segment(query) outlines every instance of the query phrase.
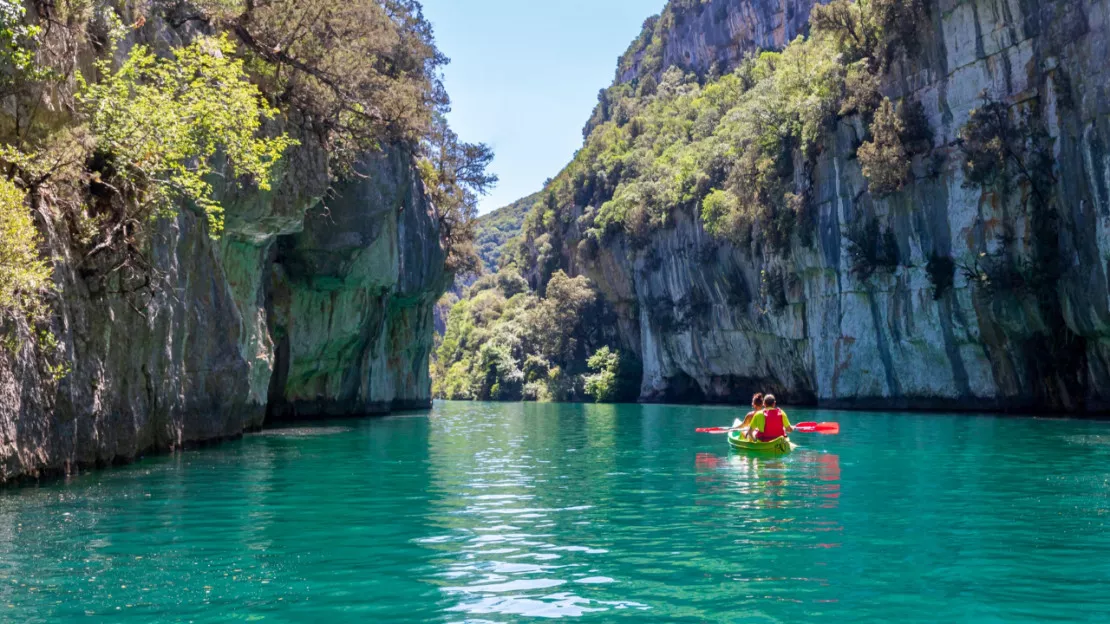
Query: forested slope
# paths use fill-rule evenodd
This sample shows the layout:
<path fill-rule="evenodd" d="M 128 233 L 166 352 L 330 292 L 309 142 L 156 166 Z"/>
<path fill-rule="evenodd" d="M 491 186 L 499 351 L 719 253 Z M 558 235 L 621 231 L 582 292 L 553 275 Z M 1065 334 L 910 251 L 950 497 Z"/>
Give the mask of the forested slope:
<path fill-rule="evenodd" d="M 475 219 L 475 242 L 485 270 L 492 273 L 498 270 L 505 246 L 521 234 L 525 217 L 540 198 L 540 193 L 535 193 Z"/>

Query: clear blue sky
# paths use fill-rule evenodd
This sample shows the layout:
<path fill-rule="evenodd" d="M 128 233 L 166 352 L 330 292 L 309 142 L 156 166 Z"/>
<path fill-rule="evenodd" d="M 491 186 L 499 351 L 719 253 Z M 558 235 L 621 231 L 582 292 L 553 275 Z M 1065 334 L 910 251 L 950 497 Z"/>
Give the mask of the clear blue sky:
<path fill-rule="evenodd" d="M 453 102 L 450 123 L 463 141 L 488 143 L 497 154 L 492 169 L 501 179 L 494 191 L 482 200 L 480 211 L 484 213 L 539 190 L 546 179 L 558 173 L 582 144 L 581 130 L 596 102 L 598 91 L 612 82 L 618 58 L 638 34 L 645 19 L 661 10 L 665 0 L 423 0 L 425 16 L 434 26 L 438 47 L 452 60 L 445 70 L 445 83 Z"/>

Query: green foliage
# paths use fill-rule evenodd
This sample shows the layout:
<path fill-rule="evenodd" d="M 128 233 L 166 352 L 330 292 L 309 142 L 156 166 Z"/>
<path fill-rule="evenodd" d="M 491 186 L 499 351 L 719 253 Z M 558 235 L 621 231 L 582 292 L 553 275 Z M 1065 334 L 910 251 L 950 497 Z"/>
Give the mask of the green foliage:
<path fill-rule="evenodd" d="M 901 139 L 905 129 L 903 122 L 890 99 L 884 99 L 875 114 L 871 127 L 872 139 L 859 147 L 858 154 L 863 174 L 869 181 L 869 188 L 872 194 L 880 197 L 902 190 L 910 172 L 910 160 Z"/>
<path fill-rule="evenodd" d="M 466 246 L 475 193 L 487 180 L 488 149 L 458 142 L 436 116 L 449 105 L 437 72 L 446 59 L 435 49 L 431 30 L 416 0 L 273 0 L 201 0 L 136 3 L 75 0 L 20 2 L 0 1 L 0 161 L 6 175 L 59 234 L 50 242 L 71 244 L 63 253 L 94 297 L 123 297 L 141 315 L 156 290 L 169 286 L 151 253 L 149 220 L 184 209 L 206 215 L 211 235 L 219 236 L 223 210 L 214 198 L 213 185 L 270 187 L 275 163 L 294 142 L 280 128 L 306 140 L 309 162 L 326 155 L 333 179 L 352 172 L 353 164 L 368 151 L 399 141 L 433 163 L 434 179 L 428 190 L 435 200 L 453 261 Z M 4 208 L 0 277 L 5 317 L 15 308 L 44 310 L 40 296 L 50 281 L 45 265 L 24 259 L 38 247 L 30 221 Z M 58 350 L 39 339 L 40 352 Z M 129 43 L 151 41 L 153 49 Z M 177 35 L 166 36 L 167 24 Z"/>
<path fill-rule="evenodd" d="M 1050 140 L 1043 129 L 1031 123 L 1029 115 L 1019 120 L 1013 119 L 1007 106 L 1002 102 L 986 99 L 983 105 L 971 111 L 968 121 L 959 132 L 959 146 L 965 157 L 964 172 L 967 186 L 978 188 L 999 188 L 1003 190 L 1015 183 L 1026 186 L 1030 192 L 1029 199 L 1039 206 L 1046 206 L 1049 202 L 1049 188 L 1056 183 L 1048 144 Z"/>
<path fill-rule="evenodd" d="M 323 132 L 333 164 L 341 171 L 348 171 L 363 152 L 395 140 L 417 142 L 427 134 L 436 114 L 448 101 L 436 74 L 447 59 L 435 48 L 430 24 L 424 18 L 417 0 L 280 0 L 192 0 L 207 21 L 234 34 L 257 71 L 257 80 L 265 92 L 282 101 Z M 167 3 L 176 12 L 184 3 Z M 186 11 L 179 19 L 195 17 Z"/>
<path fill-rule="evenodd" d="M 21 2 L 10 0 L 0 0 L 0 95 L 9 95 L 22 89 L 28 82 L 44 78 L 47 72 L 35 62 L 35 49 L 41 29 L 36 26 L 24 24 L 26 10 Z"/>
<path fill-rule="evenodd" d="M 924 144 L 923 148 L 931 147 L 932 135 L 923 105 L 919 100 L 902 100 L 898 106 L 898 115 L 902 121 L 903 129 L 901 136 L 901 141 L 909 149 L 914 150 L 914 144 Z"/>
<path fill-rule="evenodd" d="M 496 278 L 497 285 L 506 298 L 511 298 L 517 295 L 529 292 L 530 290 L 528 282 L 512 267 L 508 267 L 497 273 Z"/>
<path fill-rule="evenodd" d="M 545 315 L 553 324 L 547 342 L 546 353 L 551 359 L 569 361 L 580 355 L 578 350 L 581 332 L 575 331 L 581 324 L 591 322 L 586 313 L 597 302 L 598 294 L 588 279 L 583 276 L 571 278 L 561 271 L 557 271 L 547 285 L 545 301 L 548 305 L 550 314 Z"/>
<path fill-rule="evenodd" d="M 982 106 L 971 111 L 968 121 L 960 132 L 960 146 L 965 155 L 964 172 L 967 185 L 982 188 L 1004 182 L 1011 175 L 1010 168 L 1017 165 L 1024 150 L 1023 145 L 1024 137 L 1022 132 L 1010 119 L 1008 107 L 1002 102 L 987 100 Z"/>
<path fill-rule="evenodd" d="M 815 5 L 810 16 L 810 21 L 815 37 L 827 38 L 833 42 L 847 64 L 865 61 L 872 65 L 875 71 L 882 72 L 898 51 L 912 51 L 916 46 L 915 28 L 926 19 L 926 0 L 833 0 L 825 5 Z"/>
<path fill-rule="evenodd" d="M 643 23 L 640 33 L 621 57 L 618 62 L 618 76 L 635 70 L 637 58 L 642 56 L 647 48 L 651 45 L 655 35 L 660 30 L 656 27 L 660 24 L 660 16 L 652 16 Z"/>
<path fill-rule="evenodd" d="M 0 336 L 4 347 L 13 353 L 20 348 L 22 337 L 28 337 L 40 356 L 36 361 L 44 378 L 56 382 L 65 377 L 71 370 L 61 344 L 47 326 L 48 317 L 42 296 L 53 288 L 51 264 L 40 256 L 41 240 L 27 205 L 26 193 L 5 178 L 0 178 Z"/>
<path fill-rule="evenodd" d="M 564 171 L 548 184 L 546 191 L 553 198 L 526 221 L 520 250 L 544 274 L 557 268 L 558 251 L 572 215 L 579 215 L 576 236 L 580 258 L 589 261 L 597 257 L 596 247 L 623 233 L 634 251 L 645 247 L 654 231 L 670 226 L 677 210 L 699 213 L 709 234 L 753 250 L 786 251 L 797 241 L 810 246 L 814 232 L 811 202 L 812 172 L 823 142 L 840 115 L 859 114 L 870 129 L 870 139 L 861 149 L 861 159 L 877 196 L 900 189 L 908 177 L 910 161 L 905 141 L 927 139 L 927 126 L 915 116 L 912 129 L 905 121 L 920 110 L 884 101 L 879 92 L 880 76 L 894 53 L 912 48 L 916 36 L 911 21 L 925 17 L 924 3 L 889 0 L 836 1 L 813 9 L 811 38 L 800 37 L 781 50 L 748 57 L 730 74 L 703 79 L 663 65 L 668 34 L 692 11 L 704 10 L 701 2 L 671 2 L 660 17 L 647 22 L 640 37 L 622 58 L 617 83 L 601 93 L 584 145 Z"/>
<path fill-rule="evenodd" d="M 18 317 L 36 320 L 42 315 L 40 295 L 51 287 L 52 268 L 40 257 L 39 248 L 41 242 L 25 200 L 25 194 L 10 181 L 0 178 L 0 319 Z"/>
<path fill-rule="evenodd" d="M 439 398 L 491 400 L 550 400 L 563 401 L 581 398 L 589 353 L 607 340 L 603 330 L 611 325 L 604 315 L 596 290 L 585 277 L 571 277 L 557 271 L 549 281 L 545 297 L 536 294 L 512 267 L 506 267 L 496 274 L 484 276 L 473 284 L 464 299 L 455 304 L 448 319 L 447 328 L 432 365 L 433 394 Z M 633 370 L 630 365 L 619 370 Z"/>
<path fill-rule="evenodd" d="M 715 236 L 723 236 L 730 232 L 738 231 L 742 224 L 735 221 L 741 214 L 737 209 L 738 200 L 735 195 L 719 189 L 713 189 L 702 201 L 701 215 L 708 232 Z"/>
<path fill-rule="evenodd" d="M 526 215 L 540 198 L 540 194 L 536 193 L 479 217 L 475 220 L 476 244 L 485 269 L 491 273 L 499 268 L 507 243 L 520 235 Z"/>
<path fill-rule="evenodd" d="M 480 259 L 473 245 L 478 196 L 486 193 L 497 181 L 497 176 L 488 172 L 488 167 L 493 159 L 493 152 L 487 145 L 463 143 L 450 128 L 444 115 L 437 114 L 423 145 L 424 153 L 419 165 L 424 184 L 439 221 L 441 241 L 447 252 L 446 270 L 459 275 L 473 275 L 480 272 Z"/>
<path fill-rule="evenodd" d="M 503 342 L 495 342 L 491 341 L 480 346 L 478 350 L 477 366 L 478 382 L 478 396 L 492 400 L 517 400 L 523 388 L 524 374 L 518 367 L 510 345 Z"/>
<path fill-rule="evenodd" d="M 272 138 L 258 138 L 262 123 L 276 114 L 245 74 L 242 61 L 232 59 L 233 45 L 226 39 L 203 38 L 189 46 L 175 50 L 173 59 L 155 57 L 145 46 L 135 46 L 116 72 L 108 59 L 97 61 L 101 82 L 83 83 L 78 98 L 87 112 L 101 162 L 101 183 L 116 189 L 145 213 L 164 214 L 182 200 L 193 203 L 208 216 L 211 232 L 217 236 L 222 229 L 222 206 L 212 198 L 213 161 L 217 154 L 227 155 L 233 174 L 248 177 L 263 190 L 269 189 L 272 166 L 287 148 L 295 142 L 284 135 Z"/>
<path fill-rule="evenodd" d="M 445 121 L 450 104 L 438 73 L 447 60 L 435 47 L 431 25 L 425 20 L 418 0 L 274 0 L 260 3 L 253 0 L 192 0 L 206 21 L 233 33 L 262 90 L 323 139 L 335 173 L 352 174 L 361 155 L 394 141 L 422 146 L 420 170 L 440 224 L 441 242 L 447 252 L 447 270 L 461 275 L 477 273 L 479 261 L 473 245 L 476 201 L 497 179 L 486 171 L 493 153 L 486 145 L 461 142 Z M 183 3 L 168 3 L 171 19 L 194 19 Z"/>
<path fill-rule="evenodd" d="M 617 388 L 620 359 L 619 353 L 613 351 L 606 345 L 593 354 L 587 361 L 589 367 L 594 373 L 585 377 L 585 393 L 599 403 L 614 401 L 617 395 Z"/>
<path fill-rule="evenodd" d="M 786 282 L 782 271 L 777 269 L 765 270 L 761 272 L 761 297 L 764 301 L 769 302 L 773 311 L 779 312 L 786 308 L 789 302 L 786 290 Z"/>
<path fill-rule="evenodd" d="M 985 98 L 982 106 L 972 111 L 967 122 L 960 130 L 960 147 L 965 156 L 964 171 L 966 187 L 996 192 L 1004 199 L 1015 190 L 1021 190 L 1022 207 L 1029 215 L 1029 248 L 1025 254 L 1016 248 L 1017 238 L 1009 231 L 1003 234 L 995 251 L 981 253 L 964 267 L 968 278 L 997 292 L 1021 293 L 1027 292 L 1035 296 L 1046 318 L 1058 317 L 1062 314 L 1057 293 L 1058 283 L 1064 273 L 1064 263 L 1061 255 L 1059 217 L 1052 190 L 1056 182 L 1050 148 L 1051 139 L 1032 114 L 1011 113 L 1010 108 L 1001 102 Z"/>

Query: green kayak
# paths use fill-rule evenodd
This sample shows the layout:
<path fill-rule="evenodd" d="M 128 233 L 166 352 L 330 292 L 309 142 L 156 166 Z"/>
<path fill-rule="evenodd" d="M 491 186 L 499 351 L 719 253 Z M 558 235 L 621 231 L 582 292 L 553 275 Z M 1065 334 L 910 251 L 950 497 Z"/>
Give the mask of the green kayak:
<path fill-rule="evenodd" d="M 728 434 L 728 439 L 730 446 L 734 449 L 749 452 L 754 452 L 768 454 L 785 454 L 790 452 L 795 446 L 784 436 L 768 442 L 752 441 L 745 439 L 740 431 L 733 431 Z"/>

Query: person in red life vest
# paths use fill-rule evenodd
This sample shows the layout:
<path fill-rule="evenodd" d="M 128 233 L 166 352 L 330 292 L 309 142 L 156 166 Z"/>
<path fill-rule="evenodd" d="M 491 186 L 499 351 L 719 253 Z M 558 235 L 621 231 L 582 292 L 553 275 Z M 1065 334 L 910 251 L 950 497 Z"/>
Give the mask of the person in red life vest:
<path fill-rule="evenodd" d="M 752 420 L 748 435 L 750 439 L 757 441 L 771 441 L 789 435 L 793 430 L 786 413 L 777 407 L 776 398 L 769 394 L 763 397 L 764 410 L 756 413 Z"/>
<path fill-rule="evenodd" d="M 747 430 L 751 425 L 751 423 L 757 413 L 761 412 L 764 408 L 762 393 L 756 393 L 752 398 L 751 404 L 752 408 L 752 411 L 748 413 L 742 421 L 740 419 L 736 419 L 733 424 L 733 429 Z"/>

